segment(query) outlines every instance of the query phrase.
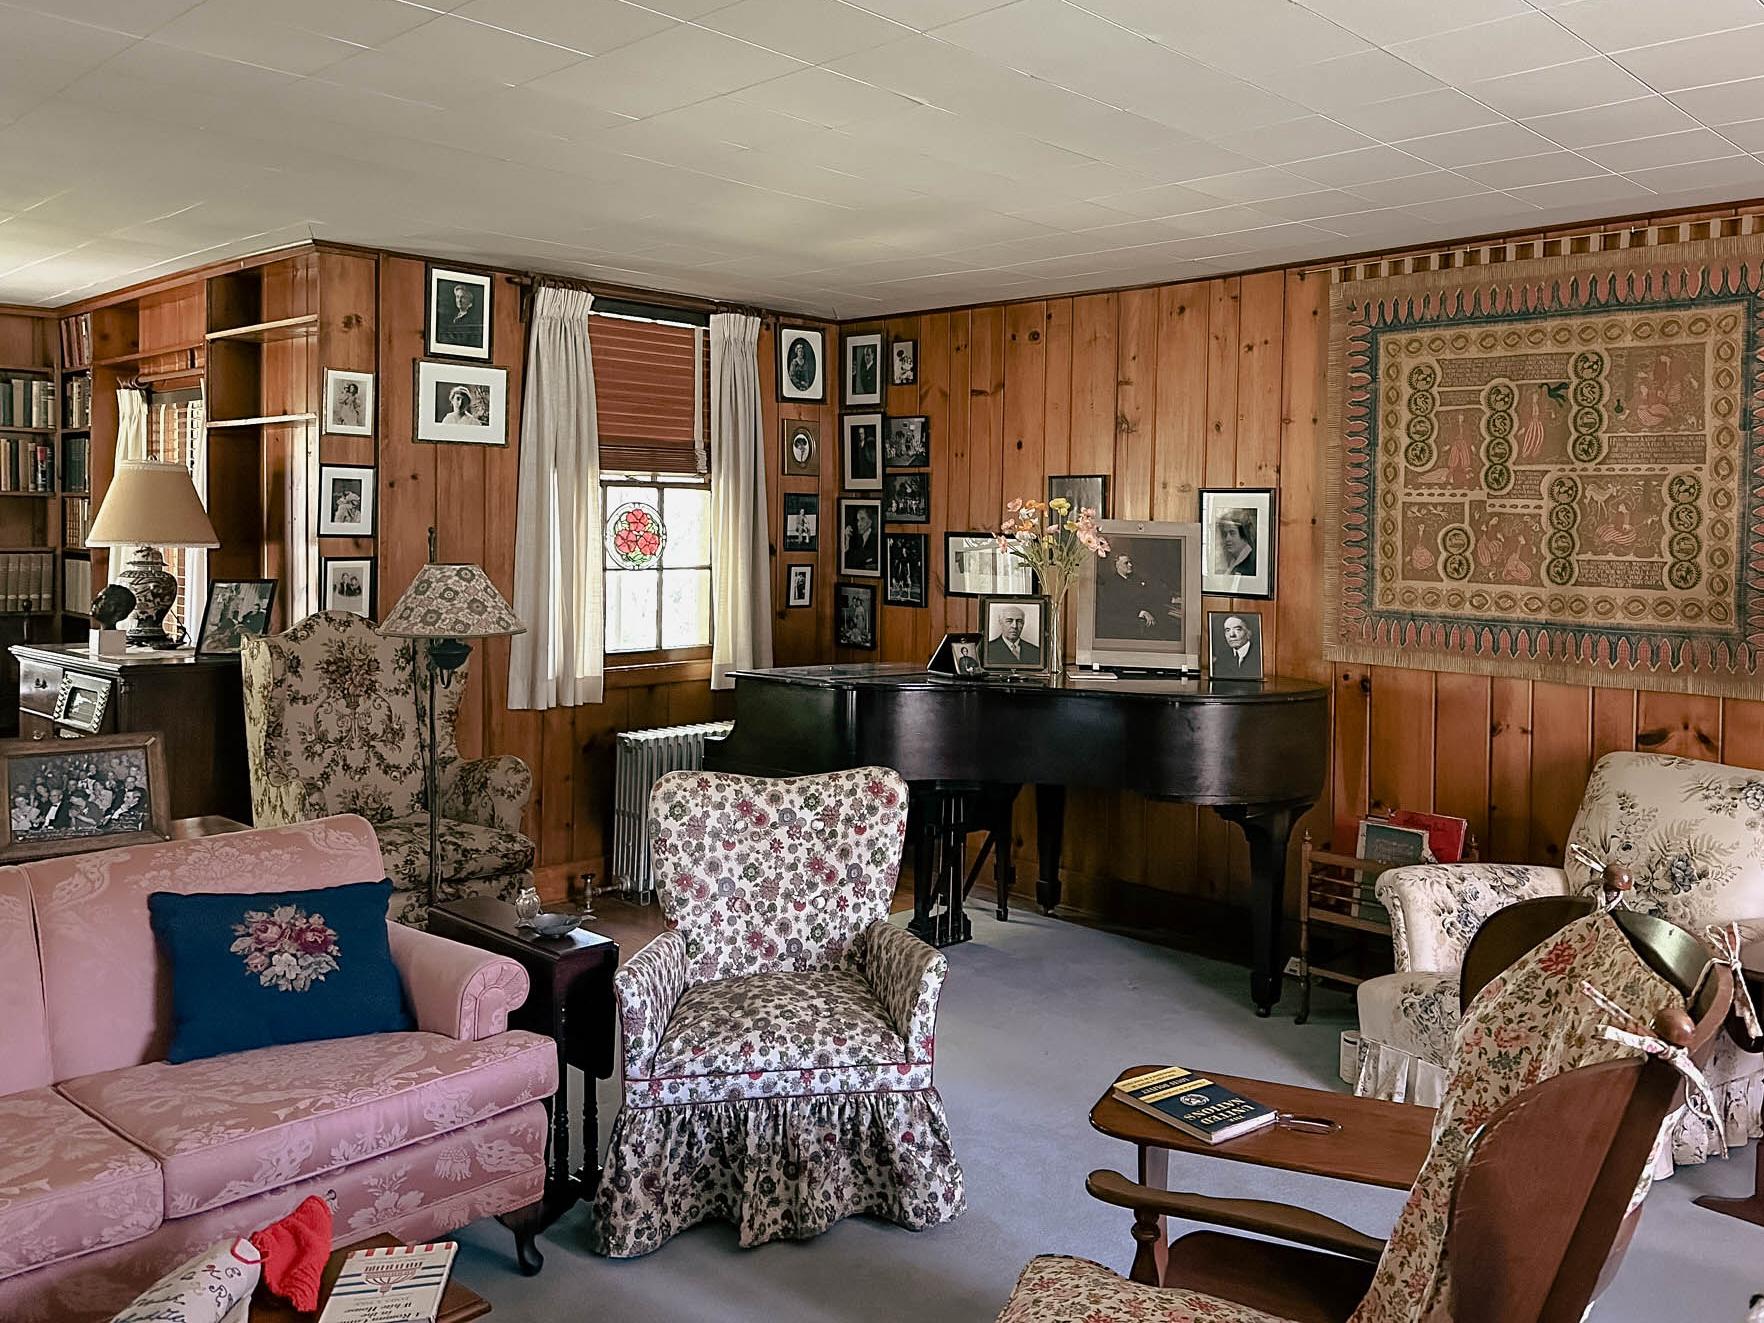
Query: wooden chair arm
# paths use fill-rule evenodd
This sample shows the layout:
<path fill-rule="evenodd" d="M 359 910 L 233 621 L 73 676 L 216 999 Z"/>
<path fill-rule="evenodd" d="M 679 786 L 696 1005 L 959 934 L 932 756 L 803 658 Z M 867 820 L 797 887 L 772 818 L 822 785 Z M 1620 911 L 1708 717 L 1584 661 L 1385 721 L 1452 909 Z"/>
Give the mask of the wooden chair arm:
<path fill-rule="evenodd" d="M 1318 1213 L 1289 1205 L 1257 1200 L 1225 1199 L 1184 1192 L 1159 1190 L 1138 1184 L 1111 1170 L 1096 1170 L 1086 1180 L 1087 1191 L 1102 1202 L 1132 1210 L 1136 1215 L 1135 1238 L 1139 1239 L 1139 1224 L 1155 1224 L 1156 1217 L 1167 1216 L 1268 1236 L 1367 1262 L 1378 1262 L 1386 1243 Z"/>

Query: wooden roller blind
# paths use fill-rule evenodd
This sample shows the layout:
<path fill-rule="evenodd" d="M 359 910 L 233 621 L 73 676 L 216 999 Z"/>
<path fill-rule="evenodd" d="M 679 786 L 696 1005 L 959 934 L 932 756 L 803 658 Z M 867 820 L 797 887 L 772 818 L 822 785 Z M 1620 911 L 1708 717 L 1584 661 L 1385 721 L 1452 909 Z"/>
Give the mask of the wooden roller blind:
<path fill-rule="evenodd" d="M 601 469 L 615 471 L 701 474 L 707 471 L 708 334 L 700 328 L 596 314 L 592 317 L 590 330 L 597 405 Z"/>

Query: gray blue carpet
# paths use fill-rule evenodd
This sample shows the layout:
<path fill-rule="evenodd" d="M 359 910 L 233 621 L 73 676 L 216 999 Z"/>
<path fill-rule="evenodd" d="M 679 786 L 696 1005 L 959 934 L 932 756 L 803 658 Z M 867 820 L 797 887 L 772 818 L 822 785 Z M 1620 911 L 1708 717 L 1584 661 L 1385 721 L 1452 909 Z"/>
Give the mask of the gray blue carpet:
<path fill-rule="evenodd" d="M 1082 1190 L 1087 1172 L 1106 1165 L 1132 1174 L 1132 1150 L 1089 1129 L 1087 1110 L 1113 1075 L 1128 1064 L 1164 1060 L 1301 1084 L 1335 1087 L 1338 1032 L 1354 1023 L 1350 997 L 1321 991 L 1308 1026 L 1292 1023 L 1292 990 L 1283 1014 L 1261 1021 L 1249 1011 L 1245 969 L 1027 913 L 1002 924 L 976 906 L 973 942 L 952 950 L 939 1022 L 937 1077 L 967 1181 L 969 1210 L 953 1224 L 917 1234 L 865 1219 L 849 1220 L 813 1241 L 739 1250 L 729 1227 L 693 1229 L 646 1258 L 616 1263 L 585 1250 L 585 1208 L 562 1219 L 541 1241 L 548 1262 L 541 1276 L 524 1280 L 513 1268 L 511 1236 L 491 1221 L 466 1229 L 457 1273 L 494 1304 L 497 1319 L 781 1322 L 914 1320 L 918 1323 L 989 1323 L 1025 1262 L 1040 1251 L 1084 1255 L 1125 1271 L 1131 1260 L 1130 1215 L 1095 1203 Z M 1764 1230 L 1690 1206 L 1701 1193 L 1741 1194 L 1751 1185 L 1753 1151 L 1747 1148 L 1735 1160 L 1682 1171 L 1651 1193 L 1637 1240 L 1595 1316 L 1602 1323 L 1653 1323 L 1661 1319 L 1741 1323 L 1750 1293 L 1764 1289 Z M 1171 1185 L 1202 1192 L 1283 1200 L 1311 1206 L 1378 1236 L 1388 1232 L 1400 1195 L 1206 1158 L 1171 1163 Z M 618 1101 L 610 1081 L 601 1086 L 600 1106 L 609 1126 Z"/>

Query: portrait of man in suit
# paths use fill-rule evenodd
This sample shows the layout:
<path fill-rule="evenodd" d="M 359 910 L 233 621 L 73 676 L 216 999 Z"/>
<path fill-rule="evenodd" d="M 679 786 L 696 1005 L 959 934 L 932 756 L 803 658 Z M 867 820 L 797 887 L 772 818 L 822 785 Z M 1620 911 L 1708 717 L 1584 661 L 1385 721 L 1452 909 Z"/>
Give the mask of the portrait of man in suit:
<path fill-rule="evenodd" d="M 1210 612 L 1209 616 L 1210 676 L 1217 680 L 1261 680 L 1265 677 L 1261 645 L 1261 615 L 1250 612 Z"/>
<path fill-rule="evenodd" d="M 1167 538 L 1120 536 L 1111 538 L 1111 555 L 1096 567 L 1094 629 L 1098 638 L 1179 643 L 1184 639 L 1184 608 L 1182 598 L 1182 543 Z"/>
<path fill-rule="evenodd" d="M 882 571 L 879 528 L 879 501 L 844 501 L 842 505 L 841 556 L 841 571 L 847 573 L 880 576 Z"/>
<path fill-rule="evenodd" d="M 1042 664 L 1041 634 L 1042 616 L 1039 608 L 1033 609 L 1021 602 L 1004 601 L 987 603 L 986 639 L 983 656 L 984 664 L 990 668 L 1029 670 L 1039 669 Z"/>

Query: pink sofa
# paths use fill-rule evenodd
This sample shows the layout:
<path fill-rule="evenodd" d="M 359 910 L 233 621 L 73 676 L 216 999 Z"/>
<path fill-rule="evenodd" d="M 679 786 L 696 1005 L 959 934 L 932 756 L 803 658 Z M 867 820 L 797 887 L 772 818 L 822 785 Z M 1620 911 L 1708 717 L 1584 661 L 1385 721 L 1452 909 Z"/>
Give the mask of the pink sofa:
<path fill-rule="evenodd" d="M 530 1238 L 544 1181 L 546 1123 L 543 1102 L 556 1088 L 556 1053 L 551 1039 L 506 1028 L 508 1012 L 525 1000 L 529 982 L 520 965 L 401 925 L 389 924 L 391 947 L 419 1030 L 255 1050 L 171 1066 L 162 1059 L 169 1037 L 169 980 L 149 925 L 148 893 L 292 890 L 379 879 L 385 874 L 373 828 L 360 817 L 340 816 L 290 826 L 0 867 L 0 1319 L 105 1320 L 169 1267 L 210 1242 L 244 1233 L 287 1213 L 309 1193 L 332 1202 L 339 1246 L 385 1232 L 405 1240 L 430 1240 L 483 1216 L 518 1211 L 523 1266 L 538 1262 Z"/>

